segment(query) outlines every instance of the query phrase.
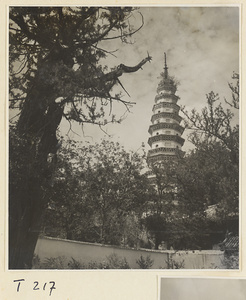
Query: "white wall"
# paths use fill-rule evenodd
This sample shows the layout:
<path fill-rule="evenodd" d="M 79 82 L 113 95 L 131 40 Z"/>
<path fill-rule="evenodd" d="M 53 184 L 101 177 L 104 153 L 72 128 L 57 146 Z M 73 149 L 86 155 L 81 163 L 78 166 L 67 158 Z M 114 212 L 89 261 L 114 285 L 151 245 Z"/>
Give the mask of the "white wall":
<path fill-rule="evenodd" d="M 184 269 L 207 269 L 216 267 L 218 268 L 222 268 L 222 263 L 224 256 L 223 252 L 218 250 L 194 251 L 179 251 L 179 252 L 163 250 L 163 251 L 140 249 L 139 250 L 133 249 L 127 249 L 119 247 L 73 241 L 44 237 L 43 237 L 38 240 L 36 247 L 35 252 L 42 261 L 47 258 L 63 256 L 69 259 L 73 258 L 83 263 L 87 263 L 93 261 L 101 262 L 106 259 L 106 257 L 114 253 L 123 258 L 125 257 L 131 268 L 135 269 L 139 268 L 136 261 L 141 255 L 146 258 L 148 254 L 154 262 L 152 269 L 167 268 L 167 261 L 171 258 L 177 262 L 182 262 L 184 259 Z"/>

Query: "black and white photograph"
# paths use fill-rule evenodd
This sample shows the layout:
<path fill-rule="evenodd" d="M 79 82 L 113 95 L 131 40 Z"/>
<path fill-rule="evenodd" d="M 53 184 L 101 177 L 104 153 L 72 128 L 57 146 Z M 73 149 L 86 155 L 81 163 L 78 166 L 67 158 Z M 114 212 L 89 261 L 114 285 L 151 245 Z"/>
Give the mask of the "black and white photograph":
<path fill-rule="evenodd" d="M 8 243 L 7 258 L 9 270 L 36 270 L 51 269 L 62 270 L 179 269 L 240 270 L 240 264 L 240 154 L 240 6 L 218 6 L 8 6 L 8 89 L 9 93 L 8 126 Z M 223 299 L 213 284 L 208 297 L 202 298 L 200 291 L 213 283 L 211 279 L 161 279 L 161 300 L 178 299 Z M 232 286 L 242 287 L 242 281 L 229 281 Z M 183 281 L 177 290 L 169 283 Z M 196 286 L 195 293 L 191 294 L 190 286 Z"/>
<path fill-rule="evenodd" d="M 241 300 L 245 300 L 246 288 L 246 280 L 241 278 L 160 278 L 160 295 L 159 300 L 170 300 L 174 299 L 179 300 L 191 300 L 198 299 L 205 300 L 209 299 L 214 300 L 229 300 L 234 299 Z"/>

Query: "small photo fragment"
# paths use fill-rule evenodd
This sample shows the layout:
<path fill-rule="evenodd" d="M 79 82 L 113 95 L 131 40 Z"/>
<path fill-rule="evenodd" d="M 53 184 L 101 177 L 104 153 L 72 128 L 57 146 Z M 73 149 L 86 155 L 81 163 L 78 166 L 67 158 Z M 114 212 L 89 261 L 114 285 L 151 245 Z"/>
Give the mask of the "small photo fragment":
<path fill-rule="evenodd" d="M 246 280 L 237 278 L 160 278 L 160 296 L 159 300 L 198 300 L 196 299 L 203 300 L 246 300 Z"/>

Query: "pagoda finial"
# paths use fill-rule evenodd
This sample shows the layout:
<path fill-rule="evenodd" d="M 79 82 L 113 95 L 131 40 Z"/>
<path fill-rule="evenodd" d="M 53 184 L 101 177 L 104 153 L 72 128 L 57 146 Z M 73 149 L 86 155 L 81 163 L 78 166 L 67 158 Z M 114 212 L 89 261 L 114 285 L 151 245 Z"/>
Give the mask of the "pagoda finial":
<path fill-rule="evenodd" d="M 166 54 L 164 51 L 164 64 L 165 62 L 164 69 L 164 75 L 166 79 L 168 76 L 168 69 L 166 61 Z"/>

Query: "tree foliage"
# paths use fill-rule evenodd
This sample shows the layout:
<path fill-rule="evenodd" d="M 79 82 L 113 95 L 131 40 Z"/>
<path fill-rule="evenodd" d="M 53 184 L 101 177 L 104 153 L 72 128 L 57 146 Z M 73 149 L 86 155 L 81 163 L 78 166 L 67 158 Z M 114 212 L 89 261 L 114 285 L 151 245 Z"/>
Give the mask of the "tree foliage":
<path fill-rule="evenodd" d="M 150 200 L 147 206 L 147 215 L 143 222 L 150 234 L 154 241 L 155 245 L 155 249 L 159 249 L 158 248 L 162 241 L 168 241 L 167 227 L 167 223 L 172 219 L 172 215 L 174 210 L 176 197 L 176 181 L 177 161 L 173 160 L 167 160 L 160 163 L 161 164 L 156 163 L 149 165 L 150 170 L 149 175 L 150 186 L 148 190 Z"/>
<path fill-rule="evenodd" d="M 200 140 L 205 140 L 209 143 L 218 142 L 226 149 L 230 152 L 230 158 L 233 164 L 239 164 L 239 126 L 233 119 L 234 115 L 233 108 L 238 116 L 239 102 L 239 75 L 235 72 L 232 77 L 237 82 L 229 83 L 229 87 L 232 94 L 232 99 L 230 100 L 225 99 L 225 103 L 229 104 L 229 108 L 225 108 L 220 101 L 219 95 L 213 92 L 213 91 L 206 95 L 207 101 L 207 106 L 202 109 L 201 114 L 194 109 L 190 113 L 186 111 L 183 106 L 182 111 L 185 115 L 186 119 L 186 127 L 194 131 L 189 136 L 190 141 L 196 146 L 199 147 Z"/>
<path fill-rule="evenodd" d="M 61 108 L 63 117 L 80 122 L 97 123 L 103 125 L 105 121 L 99 119 L 104 117 L 104 107 L 118 100 L 127 105 L 128 103 L 121 99 L 119 94 L 111 94 L 112 89 L 115 84 L 120 84 L 119 78 L 122 74 L 137 71 L 150 57 L 143 60 L 137 65 L 133 67 L 128 67 L 122 64 L 108 71 L 107 63 L 102 61 L 111 53 L 101 47 L 114 40 L 120 39 L 125 43 L 141 26 L 134 30 L 129 20 L 134 12 L 134 8 L 125 8 L 113 7 L 109 8 L 87 7 L 72 8 L 68 7 L 14 7 L 10 11 L 10 107 L 17 107 L 23 109 L 30 109 L 31 102 L 35 102 L 32 108 L 43 122 L 48 113 L 47 109 L 52 103 L 55 109 Z M 20 120 L 22 131 L 29 129 L 34 131 L 36 126 L 41 125 L 33 118 L 29 118 L 22 113 L 20 119 L 25 118 L 25 123 Z M 67 111 L 63 110 L 65 104 L 69 105 Z M 58 97 L 60 101 L 53 103 Z M 37 103 L 33 100 L 38 96 Z M 32 89 L 33 94 L 29 95 Z"/>
<path fill-rule="evenodd" d="M 49 203 L 45 219 L 46 226 L 58 229 L 59 234 L 65 233 L 65 238 L 94 242 L 130 246 L 137 246 L 141 230 L 139 221 L 143 213 L 145 204 L 147 200 L 147 191 L 148 183 L 145 175 L 141 175 L 141 171 L 143 167 L 143 161 L 137 153 L 128 152 L 120 145 L 111 141 L 103 140 L 101 144 L 89 145 L 78 147 L 74 142 L 70 143 L 69 148 L 63 148 L 59 156 L 59 167 L 54 179 L 54 184 L 49 197 Z M 54 218 L 57 225 L 53 224 Z"/>
<path fill-rule="evenodd" d="M 239 205 L 239 126 L 234 117 L 238 115 L 239 103 L 239 76 L 235 72 L 233 75 L 234 83 L 228 83 L 232 93 L 232 100 L 225 99 L 225 104 L 219 103 L 219 95 L 212 92 L 207 95 L 207 106 L 202 109 L 201 114 L 194 109 L 189 113 L 183 109 L 186 119 L 186 124 L 192 131 L 188 139 L 195 145 L 195 149 L 189 152 L 179 166 L 178 179 L 181 188 L 179 198 L 186 215 L 189 211 L 194 215 L 201 213 L 201 218 L 206 217 L 204 225 L 203 232 L 210 231 L 209 238 L 213 239 L 213 235 L 220 231 L 224 235 L 226 230 L 233 231 L 237 234 L 239 229 L 234 224 L 238 223 Z M 214 215 L 211 219 L 208 214 L 208 207 L 212 205 L 214 208 Z"/>
<path fill-rule="evenodd" d="M 155 247 L 157 250 L 163 240 L 165 243 L 165 247 L 169 249 L 172 248 L 177 250 L 184 249 L 194 249 L 201 248 L 205 245 L 202 241 L 206 229 L 205 212 L 207 206 L 205 192 L 207 187 L 202 178 L 198 175 L 199 171 L 198 165 L 200 162 L 195 157 L 173 158 L 173 159 L 164 161 L 160 164 L 152 167 L 152 171 L 154 175 L 153 183 L 155 188 L 152 191 L 150 207 L 152 212 L 145 220 L 146 227 L 150 232 L 155 242 Z"/>
<path fill-rule="evenodd" d="M 224 101 L 230 106 L 226 109 L 221 103 L 217 104 L 220 97 L 212 92 L 207 97 L 207 106 L 203 109 L 201 114 L 194 110 L 189 114 L 183 110 L 187 118 L 187 126 L 195 130 L 190 136 L 190 140 L 195 144 L 196 150 L 191 153 L 191 156 L 198 156 L 197 161 L 200 161 L 199 171 L 205 176 L 203 180 L 208 186 L 207 190 L 210 195 L 206 196 L 208 200 L 208 204 L 218 204 L 218 208 L 225 215 L 238 213 L 239 195 L 239 125 L 233 118 L 234 116 L 233 109 L 238 116 L 239 102 L 239 77 L 235 72 L 232 77 L 236 82 L 228 84 L 232 94 L 232 99 Z"/>

